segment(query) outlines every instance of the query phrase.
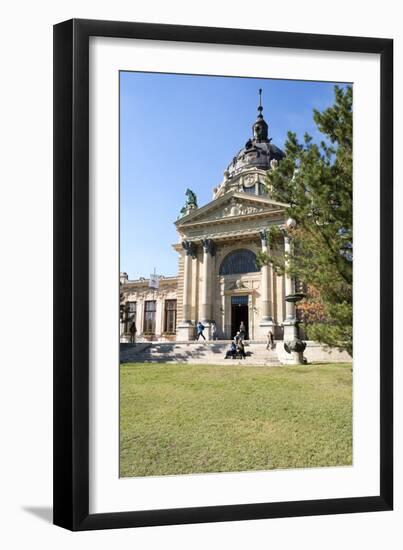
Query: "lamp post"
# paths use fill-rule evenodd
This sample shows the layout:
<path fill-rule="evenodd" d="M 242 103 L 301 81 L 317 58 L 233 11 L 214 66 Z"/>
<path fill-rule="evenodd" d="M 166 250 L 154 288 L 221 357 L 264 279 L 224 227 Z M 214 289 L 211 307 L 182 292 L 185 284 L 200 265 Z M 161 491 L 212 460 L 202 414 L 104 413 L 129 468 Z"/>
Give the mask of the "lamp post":
<path fill-rule="evenodd" d="M 300 339 L 299 330 L 299 322 L 295 314 L 290 323 L 290 328 L 292 328 L 292 333 L 293 338 L 284 342 L 284 348 L 287 353 L 291 355 L 289 363 L 297 364 L 302 364 L 305 362 L 303 357 L 303 353 L 306 347 L 306 342 Z M 294 293 L 285 297 L 286 302 L 294 304 L 294 312 L 295 310 L 295 304 L 300 301 L 306 296 L 302 293 Z"/>
<path fill-rule="evenodd" d="M 287 354 L 285 361 L 288 364 L 304 364 L 303 353 L 306 347 L 306 342 L 302 341 L 299 336 L 299 323 L 296 314 L 296 304 L 305 297 L 304 293 L 295 291 L 295 281 L 290 277 L 286 275 L 286 294 L 285 298 L 286 304 L 286 318 L 283 323 L 284 329 L 284 348 Z M 292 253 L 292 231 L 297 224 L 295 219 L 289 217 L 283 229 L 285 244 L 285 252 L 288 256 L 285 261 L 286 267 L 289 265 L 289 258 Z"/>

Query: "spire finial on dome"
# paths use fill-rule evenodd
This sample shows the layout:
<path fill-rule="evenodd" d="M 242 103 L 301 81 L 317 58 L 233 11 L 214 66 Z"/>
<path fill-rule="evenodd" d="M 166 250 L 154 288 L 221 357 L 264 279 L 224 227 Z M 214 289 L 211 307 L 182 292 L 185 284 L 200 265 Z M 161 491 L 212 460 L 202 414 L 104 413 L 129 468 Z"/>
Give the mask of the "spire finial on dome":
<path fill-rule="evenodd" d="M 259 92 L 259 104 L 258 109 L 259 113 L 258 118 L 263 118 L 262 111 L 263 111 L 262 102 L 262 90 L 260 87 Z"/>
<path fill-rule="evenodd" d="M 257 119 L 252 128 L 253 132 L 253 136 L 255 140 L 259 142 L 264 141 L 268 139 L 268 125 L 264 119 L 262 113 L 263 109 L 262 102 L 262 90 L 260 87 L 259 92 L 259 105 L 257 109 L 258 113 Z"/>

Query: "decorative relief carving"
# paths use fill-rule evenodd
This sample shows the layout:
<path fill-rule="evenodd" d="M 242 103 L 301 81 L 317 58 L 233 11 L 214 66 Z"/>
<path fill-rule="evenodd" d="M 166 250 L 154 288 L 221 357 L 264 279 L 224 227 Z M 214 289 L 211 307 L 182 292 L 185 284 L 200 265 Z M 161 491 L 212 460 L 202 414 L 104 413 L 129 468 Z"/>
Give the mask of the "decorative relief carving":
<path fill-rule="evenodd" d="M 218 225 L 212 226 L 202 233 L 203 237 L 214 239 L 218 237 L 232 237 L 249 235 L 258 237 L 259 231 L 264 230 L 267 226 L 267 221 L 262 220 L 261 224 L 255 223 L 249 227 L 243 222 L 232 223 L 231 226 L 225 225 Z M 188 238 L 200 238 L 201 230 L 196 228 L 188 231 Z"/>
<path fill-rule="evenodd" d="M 248 287 L 241 279 L 237 279 L 235 282 L 229 283 L 228 282 L 227 289 L 228 290 L 236 290 L 247 289 Z"/>
<path fill-rule="evenodd" d="M 266 208 L 260 208 L 255 206 L 247 205 L 239 203 L 234 203 L 236 204 L 229 205 L 222 210 L 218 215 L 216 215 L 214 219 L 224 218 L 232 216 L 248 215 L 253 214 L 264 212 Z"/>
<path fill-rule="evenodd" d="M 216 220 L 224 219 L 230 217 L 234 217 L 244 215 L 252 215 L 264 213 L 270 214 L 271 210 L 273 210 L 273 207 L 252 205 L 243 203 L 233 200 L 223 208 L 215 211 L 208 216 L 202 217 L 199 219 L 195 219 L 194 222 L 212 222 Z"/>
<path fill-rule="evenodd" d="M 256 175 L 252 174 L 248 174 L 243 177 L 243 186 L 247 187 L 248 188 L 253 186 L 254 184 L 255 186 L 256 179 Z"/>
<path fill-rule="evenodd" d="M 202 214 L 201 212 L 200 215 L 183 225 L 183 229 L 191 228 L 194 223 L 209 223 L 218 220 L 224 220 L 227 218 L 245 215 L 249 215 L 266 214 L 270 215 L 273 211 L 278 212 L 278 208 L 269 204 L 267 205 L 251 204 L 249 200 L 242 201 L 234 197 L 233 197 L 226 206 L 216 209 L 210 213 Z"/>

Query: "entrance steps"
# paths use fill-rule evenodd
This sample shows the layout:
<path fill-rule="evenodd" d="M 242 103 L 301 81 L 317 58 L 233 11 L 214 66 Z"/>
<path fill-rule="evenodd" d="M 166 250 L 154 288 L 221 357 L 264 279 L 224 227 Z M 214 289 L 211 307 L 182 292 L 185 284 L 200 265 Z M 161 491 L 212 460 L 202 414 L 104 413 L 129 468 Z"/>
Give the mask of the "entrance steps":
<path fill-rule="evenodd" d="M 225 359 L 226 351 L 230 349 L 231 341 L 218 341 L 168 342 L 140 343 L 136 345 L 130 344 L 120 344 L 120 359 L 121 363 L 135 362 L 138 363 L 178 363 L 201 364 L 223 364 L 232 365 L 232 364 L 261 366 L 268 365 L 280 365 L 277 356 L 276 350 L 266 350 L 266 342 L 258 341 L 245 341 L 245 351 L 247 355 L 246 359 Z"/>

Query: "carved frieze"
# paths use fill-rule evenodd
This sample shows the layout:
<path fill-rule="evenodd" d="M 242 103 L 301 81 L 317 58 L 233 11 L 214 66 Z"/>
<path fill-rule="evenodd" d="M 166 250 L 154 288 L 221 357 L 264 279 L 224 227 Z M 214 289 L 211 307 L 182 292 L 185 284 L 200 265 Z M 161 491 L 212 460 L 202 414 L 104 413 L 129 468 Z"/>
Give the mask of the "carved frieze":
<path fill-rule="evenodd" d="M 244 237 L 249 235 L 259 237 L 259 232 L 265 230 L 267 226 L 267 221 L 263 219 L 261 221 L 253 220 L 253 223 L 248 224 L 243 220 L 233 223 L 229 225 L 215 224 L 203 229 L 195 227 L 187 229 L 187 238 L 190 239 L 195 240 L 199 238 L 209 239 L 233 237 Z"/>

